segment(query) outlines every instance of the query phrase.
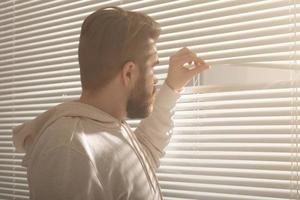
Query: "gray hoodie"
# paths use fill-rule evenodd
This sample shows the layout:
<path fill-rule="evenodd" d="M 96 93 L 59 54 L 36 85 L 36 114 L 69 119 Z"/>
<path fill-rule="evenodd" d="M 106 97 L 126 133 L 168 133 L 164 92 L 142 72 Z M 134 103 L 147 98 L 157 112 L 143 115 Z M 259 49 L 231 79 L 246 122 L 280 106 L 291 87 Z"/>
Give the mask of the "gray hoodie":
<path fill-rule="evenodd" d="M 26 153 L 22 165 L 27 167 L 27 172 L 31 199 L 38 200 L 160 200 L 162 196 L 155 172 L 159 166 L 159 160 L 164 154 L 164 149 L 168 143 L 171 136 L 170 131 L 173 125 L 171 118 L 174 113 L 172 109 L 180 95 L 164 84 L 156 97 L 153 111 L 150 116 L 141 121 L 134 133 L 125 121 L 121 122 L 110 115 L 92 106 L 75 101 L 63 103 L 45 112 L 33 120 L 13 128 L 13 140 L 17 151 Z"/>

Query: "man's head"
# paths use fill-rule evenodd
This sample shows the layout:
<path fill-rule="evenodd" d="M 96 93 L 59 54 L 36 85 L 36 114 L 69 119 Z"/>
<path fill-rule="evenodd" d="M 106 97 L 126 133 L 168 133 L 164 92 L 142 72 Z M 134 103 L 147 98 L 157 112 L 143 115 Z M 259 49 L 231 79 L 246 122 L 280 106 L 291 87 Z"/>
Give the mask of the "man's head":
<path fill-rule="evenodd" d="M 158 62 L 155 44 L 160 34 L 160 27 L 153 19 L 148 16 L 138 12 L 130 12 L 117 7 L 108 7 L 99 9 L 87 17 L 82 24 L 79 47 L 79 61 L 82 87 L 83 91 L 99 91 L 111 82 L 114 78 L 127 72 L 134 66 L 138 69 L 138 77 L 135 82 L 128 95 L 127 102 L 127 117 L 134 118 L 145 117 L 149 115 L 153 101 L 154 81 L 153 66 Z"/>
<path fill-rule="evenodd" d="M 139 66 L 140 74 L 129 96 L 127 103 L 127 114 L 129 118 L 142 118 L 148 116 L 152 110 L 152 107 L 154 100 L 156 90 L 155 85 L 157 83 L 157 79 L 154 76 L 154 66 L 159 63 L 156 50 L 154 41 L 149 41 L 149 45 L 152 46 L 152 49 L 148 51 L 148 55 L 146 57 L 144 64 Z"/>

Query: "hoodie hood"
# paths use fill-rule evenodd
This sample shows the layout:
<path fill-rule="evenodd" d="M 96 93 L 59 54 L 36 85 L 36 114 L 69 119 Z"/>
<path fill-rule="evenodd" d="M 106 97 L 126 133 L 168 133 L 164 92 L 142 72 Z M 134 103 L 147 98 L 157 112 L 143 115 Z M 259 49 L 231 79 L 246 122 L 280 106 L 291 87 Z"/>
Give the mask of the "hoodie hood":
<path fill-rule="evenodd" d="M 89 118 L 95 120 L 103 125 L 103 127 L 111 129 L 119 129 L 121 126 L 121 121 L 102 111 L 101 110 L 90 105 L 75 101 L 70 102 L 66 102 L 58 105 L 52 108 L 38 116 L 34 119 L 26 122 L 18 126 L 13 129 L 13 142 L 17 152 L 25 153 L 28 154 L 34 146 L 39 137 L 43 134 L 44 130 L 48 127 L 58 119 L 62 117 L 82 117 Z"/>

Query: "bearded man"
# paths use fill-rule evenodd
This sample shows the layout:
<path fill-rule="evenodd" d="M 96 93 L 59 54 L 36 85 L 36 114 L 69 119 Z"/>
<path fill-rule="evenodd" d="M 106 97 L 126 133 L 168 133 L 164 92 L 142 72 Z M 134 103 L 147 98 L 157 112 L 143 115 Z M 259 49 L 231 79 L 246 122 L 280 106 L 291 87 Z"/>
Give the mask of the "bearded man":
<path fill-rule="evenodd" d="M 99 9 L 87 17 L 82 24 L 79 45 L 79 62 L 82 87 L 82 94 L 78 100 L 62 103 L 50 109 L 31 121 L 26 122 L 13 130 L 14 143 L 17 150 L 26 153 L 22 164 L 27 167 L 30 195 L 30 199 L 35 200 L 162 200 L 162 193 L 155 173 L 159 166 L 159 160 L 164 154 L 164 150 L 170 139 L 171 135 L 173 109 L 182 89 L 195 75 L 209 67 L 204 61 L 185 47 L 170 57 L 167 77 L 157 95 L 155 85 L 157 81 L 154 74 L 155 67 L 159 63 L 156 46 L 160 33 L 160 25 L 147 15 L 137 12 L 126 11 L 117 7 L 107 7 Z M 126 122 L 127 118 L 135 119 L 139 117 L 143 119 L 137 128 L 133 131 Z M 194 63 L 195 69 L 187 69 L 182 66 L 187 63 Z"/>

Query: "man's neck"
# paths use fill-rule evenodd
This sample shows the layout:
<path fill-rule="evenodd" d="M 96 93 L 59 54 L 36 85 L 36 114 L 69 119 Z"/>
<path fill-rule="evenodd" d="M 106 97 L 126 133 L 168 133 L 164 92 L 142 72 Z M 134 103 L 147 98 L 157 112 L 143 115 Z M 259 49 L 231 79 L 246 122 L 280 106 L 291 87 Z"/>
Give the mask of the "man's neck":
<path fill-rule="evenodd" d="M 124 96 L 122 96 L 118 93 L 114 91 L 115 92 L 107 91 L 109 92 L 103 91 L 102 91 L 98 93 L 87 92 L 83 92 L 79 100 L 79 102 L 87 104 L 95 107 L 107 113 L 113 117 L 121 121 L 125 120 L 127 114 L 126 109 L 126 102 Z"/>

